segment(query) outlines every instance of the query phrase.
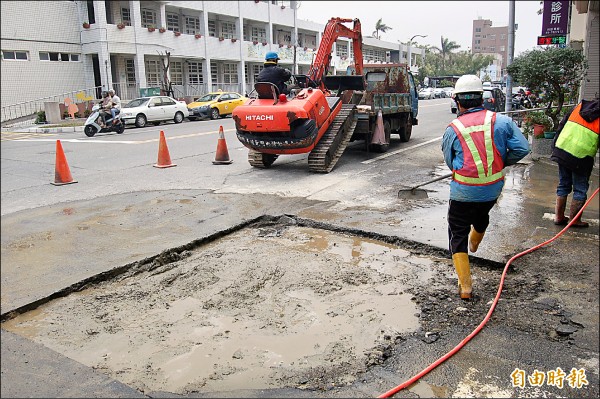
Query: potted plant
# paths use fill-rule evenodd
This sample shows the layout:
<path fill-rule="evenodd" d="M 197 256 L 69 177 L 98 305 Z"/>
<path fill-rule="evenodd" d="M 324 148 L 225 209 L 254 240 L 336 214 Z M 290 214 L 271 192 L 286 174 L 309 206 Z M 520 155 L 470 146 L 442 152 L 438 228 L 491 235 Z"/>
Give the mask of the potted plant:
<path fill-rule="evenodd" d="M 83 28 L 88 29 L 90 28 L 90 26 L 89 22 L 85 21 L 84 23 L 83 21 Z"/>
<path fill-rule="evenodd" d="M 291 48 L 292 46 L 293 45 L 289 44 L 288 43 L 287 48 Z"/>
<path fill-rule="evenodd" d="M 253 42 L 254 45 L 257 45 L 258 43 L 257 39 L 256 41 L 255 39 Z"/>
<path fill-rule="evenodd" d="M 553 123 L 550 117 L 546 115 L 544 111 L 530 111 L 526 117 L 525 125 L 529 128 L 528 130 L 532 128 L 533 133 L 535 137 L 539 138 L 544 136 L 544 132 L 549 130 L 553 128 Z"/>
<path fill-rule="evenodd" d="M 147 28 L 149 32 L 154 32 L 155 30 L 155 29 L 154 25 L 149 25 L 148 28 Z"/>
<path fill-rule="evenodd" d="M 166 28 L 162 27 L 160 29 L 159 27 L 159 32 L 162 33 L 166 32 Z"/>
<path fill-rule="evenodd" d="M 282 43 L 281 43 L 279 44 L 279 48 L 281 48 L 285 45 Z"/>
<path fill-rule="evenodd" d="M 125 24 L 121 22 L 122 23 L 117 24 L 118 29 L 123 29 L 125 28 Z"/>
<path fill-rule="evenodd" d="M 231 38 L 231 42 L 235 43 L 237 40 L 236 38 Z"/>
<path fill-rule="evenodd" d="M 180 36 L 181 34 L 182 33 L 178 31 L 174 31 L 174 35 L 176 36 Z"/>
<path fill-rule="evenodd" d="M 263 46 L 266 46 L 267 44 L 266 40 L 265 42 L 264 40 L 262 43 Z"/>
<path fill-rule="evenodd" d="M 196 39 L 199 39 L 203 36 L 200 34 L 196 34 L 194 35 Z"/>
<path fill-rule="evenodd" d="M 220 36 L 219 39 L 219 41 L 224 41 L 224 37 L 222 36 Z"/>

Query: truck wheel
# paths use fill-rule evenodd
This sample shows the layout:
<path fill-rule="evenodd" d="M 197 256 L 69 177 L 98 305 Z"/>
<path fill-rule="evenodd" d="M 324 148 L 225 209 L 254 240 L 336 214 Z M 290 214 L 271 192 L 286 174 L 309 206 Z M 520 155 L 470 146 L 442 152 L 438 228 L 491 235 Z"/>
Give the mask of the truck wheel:
<path fill-rule="evenodd" d="M 410 139 L 412 132 L 412 117 L 411 115 L 407 115 L 406 120 L 404 126 L 400 128 L 399 134 L 401 142 L 408 142 Z"/>
<path fill-rule="evenodd" d="M 384 135 L 386 144 L 374 144 L 370 145 L 370 150 L 376 152 L 384 153 L 388 151 L 391 138 L 391 124 L 389 120 L 384 120 Z"/>

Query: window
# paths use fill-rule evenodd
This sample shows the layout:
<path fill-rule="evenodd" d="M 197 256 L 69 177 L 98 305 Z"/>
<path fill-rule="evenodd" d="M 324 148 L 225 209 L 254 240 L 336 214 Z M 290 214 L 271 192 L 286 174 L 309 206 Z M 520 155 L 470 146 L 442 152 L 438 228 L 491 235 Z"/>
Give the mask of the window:
<path fill-rule="evenodd" d="M 491 52 L 495 52 L 495 46 L 491 46 L 490 49 Z"/>
<path fill-rule="evenodd" d="M 211 75 L 211 79 L 213 83 L 217 82 L 217 83 L 219 82 L 218 75 L 218 66 L 216 62 L 212 62 L 210 63 Z"/>
<path fill-rule="evenodd" d="M 500 36 L 500 40 L 506 40 L 506 34 L 501 34 Z"/>
<path fill-rule="evenodd" d="M 200 22 L 199 17 L 184 16 L 185 22 L 185 33 L 188 34 L 200 34 Z"/>
<path fill-rule="evenodd" d="M 264 28 L 256 27 L 252 27 L 251 32 L 251 40 L 254 41 L 262 42 L 266 42 L 266 29 Z"/>
<path fill-rule="evenodd" d="M 40 61 L 63 61 L 80 62 L 80 55 L 78 54 L 63 53 L 51 52 L 40 52 L 39 57 Z"/>
<path fill-rule="evenodd" d="M 175 13 L 169 13 L 171 12 L 167 13 L 166 14 L 167 26 L 167 30 L 171 31 L 178 32 L 180 31 L 179 22 L 179 15 Z"/>
<path fill-rule="evenodd" d="M 188 62 L 188 83 L 192 85 L 203 84 L 203 80 L 202 65 L 200 62 Z"/>
<path fill-rule="evenodd" d="M 372 48 L 367 48 L 363 49 L 363 58 L 368 60 L 377 61 L 386 61 L 386 54 L 385 50 L 376 49 Z"/>
<path fill-rule="evenodd" d="M 161 73 L 161 66 L 159 60 L 146 60 L 145 64 L 146 68 L 146 73 L 147 85 L 150 87 L 155 87 L 160 86 L 161 81 L 160 77 Z"/>
<path fill-rule="evenodd" d="M 481 28 L 477 28 L 476 27 L 475 32 L 481 32 Z"/>
<path fill-rule="evenodd" d="M 176 85 L 183 85 L 183 66 L 182 62 L 178 61 L 172 61 L 170 64 L 170 74 L 171 82 Z"/>
<path fill-rule="evenodd" d="M 24 51 L 16 51 L 2 50 L 2 59 L 5 60 L 23 60 L 27 61 L 29 59 L 28 52 Z"/>
<path fill-rule="evenodd" d="M 146 28 L 150 26 L 155 26 L 156 24 L 156 12 L 153 10 L 145 9 L 141 9 L 142 24 L 143 25 L 141 26 Z"/>
<path fill-rule="evenodd" d="M 208 20 L 208 26 L 209 36 L 214 37 L 216 37 L 216 21 L 214 20 Z"/>
<path fill-rule="evenodd" d="M 233 63 L 226 63 L 224 64 L 223 65 L 223 82 L 226 83 L 238 83 L 237 64 Z"/>
<path fill-rule="evenodd" d="M 126 59 L 125 62 L 126 80 L 128 85 L 135 85 L 136 81 L 135 72 L 135 63 L 133 59 Z"/>
<path fill-rule="evenodd" d="M 235 28 L 235 24 L 230 22 L 222 22 L 221 25 L 221 36 L 225 38 L 226 39 L 235 38 L 235 34 L 236 32 Z"/>
<path fill-rule="evenodd" d="M 506 46 L 500 46 L 499 51 L 504 52 L 506 48 L 504 47 Z"/>
<path fill-rule="evenodd" d="M 170 98 L 166 97 L 161 97 L 161 102 L 163 106 L 169 106 L 174 105 L 176 104 L 174 100 Z"/>
<path fill-rule="evenodd" d="M 494 40 L 496 39 L 496 35 L 494 34 L 490 34 L 489 37 L 490 40 Z"/>
<path fill-rule="evenodd" d="M 348 43 L 338 41 L 337 43 L 336 41 L 336 55 L 340 57 L 348 57 Z"/>
<path fill-rule="evenodd" d="M 131 20 L 130 9 L 128 8 L 121 8 L 121 22 L 127 26 L 131 26 Z"/>

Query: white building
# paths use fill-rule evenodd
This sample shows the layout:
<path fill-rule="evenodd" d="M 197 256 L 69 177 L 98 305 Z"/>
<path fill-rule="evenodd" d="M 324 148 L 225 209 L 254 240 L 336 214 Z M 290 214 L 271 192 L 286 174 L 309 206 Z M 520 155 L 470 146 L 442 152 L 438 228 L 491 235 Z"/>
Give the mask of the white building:
<path fill-rule="evenodd" d="M 16 104 L 43 103 L 43 99 L 57 101 L 77 93 L 98 98 L 101 89 L 114 88 L 123 100 L 131 99 L 140 95 L 140 89 L 160 87 L 163 77 L 163 63 L 170 52 L 170 78 L 176 98 L 189 98 L 218 89 L 247 93 L 252 90 L 255 78 L 262 68 L 265 54 L 269 51 L 278 51 L 281 65 L 301 74 L 307 73 L 320 42 L 324 25 L 296 18 L 296 1 L 98 1 L 2 1 L 1 9 L 1 80 L 2 120 L 10 119 L 7 115 L 13 112 Z M 406 62 L 406 46 L 364 37 L 363 52 L 365 62 Z M 332 67 L 334 71 L 345 72 L 353 57 L 351 42 L 344 38 L 337 41 L 333 51 Z M 424 55 L 422 49 L 412 48 L 413 60 Z M 350 19 L 361 16 L 344 16 Z"/>

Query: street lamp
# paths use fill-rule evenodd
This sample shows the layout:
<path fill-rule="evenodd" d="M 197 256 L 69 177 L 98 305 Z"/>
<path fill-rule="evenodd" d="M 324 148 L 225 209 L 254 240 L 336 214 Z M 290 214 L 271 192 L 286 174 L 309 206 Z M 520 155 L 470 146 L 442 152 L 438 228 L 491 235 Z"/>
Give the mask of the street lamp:
<path fill-rule="evenodd" d="M 428 36 L 426 35 L 420 35 L 418 34 L 411 37 L 408 43 L 408 60 L 409 70 L 412 65 L 411 54 L 411 46 L 412 42 L 415 37 L 420 37 L 424 38 Z"/>

